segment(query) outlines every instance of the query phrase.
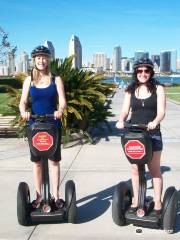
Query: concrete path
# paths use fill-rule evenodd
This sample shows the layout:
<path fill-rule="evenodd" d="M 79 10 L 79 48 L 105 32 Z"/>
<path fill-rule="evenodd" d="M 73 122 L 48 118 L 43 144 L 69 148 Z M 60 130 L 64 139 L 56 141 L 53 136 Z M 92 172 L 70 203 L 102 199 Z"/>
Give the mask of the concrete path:
<path fill-rule="evenodd" d="M 121 239 L 134 240 L 134 238 L 151 240 L 154 239 L 180 239 L 180 209 L 178 213 L 176 230 L 173 235 L 169 235 L 162 230 L 158 230 L 143 228 L 141 234 L 136 234 L 136 227 L 132 225 L 121 227 L 115 225 L 112 220 L 111 211 L 112 195 L 114 191 L 114 187 L 118 182 L 126 180 L 130 181 L 131 176 L 129 163 L 126 159 L 121 148 L 119 133 L 115 128 L 115 122 L 117 121 L 121 107 L 123 95 L 122 90 L 118 90 L 113 99 L 112 105 L 113 113 L 116 115 L 108 120 L 114 130 L 110 133 L 105 131 L 101 138 L 97 138 L 95 144 L 76 145 L 62 150 L 63 159 L 61 165 L 61 196 L 64 197 L 64 190 L 65 182 L 69 179 L 73 179 L 76 184 L 78 215 L 78 219 L 77 224 L 48 224 L 26 227 L 20 226 L 17 221 L 16 210 L 16 200 L 17 188 L 20 181 L 26 181 L 29 185 L 31 193 L 31 199 L 34 198 L 33 180 L 32 171 L 32 165 L 29 160 L 29 152 L 27 143 L 20 139 L 0 139 L 0 191 L 1 195 L 0 208 L 0 240 L 55 240 L 59 239 L 66 240 L 79 240 L 83 239 L 92 240 L 112 239 L 110 240 Z M 161 169 L 163 173 L 164 183 L 164 191 L 168 186 L 173 185 L 180 190 L 180 164 L 180 129 L 179 125 L 180 113 L 180 106 L 169 101 L 167 104 L 167 113 L 162 125 L 162 130 L 164 142 L 164 149 L 162 157 L 162 165 Z M 147 194 L 153 194 L 151 181 L 148 181 L 148 190 Z M 180 191 L 179 192 L 179 200 L 180 198 Z"/>

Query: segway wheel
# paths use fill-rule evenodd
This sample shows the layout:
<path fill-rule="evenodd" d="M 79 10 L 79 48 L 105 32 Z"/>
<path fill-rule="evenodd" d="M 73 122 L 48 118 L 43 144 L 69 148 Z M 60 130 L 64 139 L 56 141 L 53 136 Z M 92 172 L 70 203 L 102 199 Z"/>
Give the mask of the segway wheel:
<path fill-rule="evenodd" d="M 176 222 L 177 213 L 178 203 L 178 194 L 177 190 L 173 187 L 169 187 L 166 191 L 163 200 L 162 217 L 162 227 L 168 234 L 172 234 L 174 231 L 175 226 Z"/>
<path fill-rule="evenodd" d="M 30 207 L 29 209 L 30 203 L 30 193 L 29 188 L 27 183 L 23 182 L 21 182 L 18 187 L 17 196 L 17 215 L 18 221 L 20 225 L 27 226 L 29 224 L 30 216 Z"/>
<path fill-rule="evenodd" d="M 70 180 L 66 182 L 65 189 L 65 193 L 66 209 L 67 207 L 66 212 L 66 218 L 68 223 L 75 223 L 76 221 L 76 191 L 74 182 L 71 180 Z"/>
<path fill-rule="evenodd" d="M 116 187 L 114 192 L 112 204 L 112 216 L 114 223 L 120 226 L 121 226 L 125 225 L 126 221 L 125 217 L 125 213 L 129 206 L 130 206 L 132 199 L 130 188 L 128 187 L 127 183 L 123 182 L 120 182 Z"/>

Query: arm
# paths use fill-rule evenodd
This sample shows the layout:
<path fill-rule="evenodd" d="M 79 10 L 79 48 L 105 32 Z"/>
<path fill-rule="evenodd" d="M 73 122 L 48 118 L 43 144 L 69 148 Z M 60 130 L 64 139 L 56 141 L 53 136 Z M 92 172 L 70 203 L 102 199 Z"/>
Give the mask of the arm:
<path fill-rule="evenodd" d="M 116 123 L 116 127 L 122 129 L 120 128 L 124 128 L 124 122 L 127 118 L 128 117 L 130 108 L 131 94 L 127 92 L 125 92 L 125 94 L 123 102 L 122 108 L 118 122 Z"/>
<path fill-rule="evenodd" d="M 65 93 L 64 89 L 64 85 L 62 79 L 60 77 L 56 77 L 55 81 L 56 83 L 58 95 L 58 99 L 59 105 L 57 112 L 56 110 L 54 114 L 55 118 L 60 119 L 62 116 L 67 104 L 66 103 Z"/>
<path fill-rule="evenodd" d="M 26 111 L 27 104 L 29 92 L 31 82 L 31 78 L 29 77 L 27 77 L 24 82 L 23 84 L 22 93 L 19 105 L 19 108 L 21 116 L 23 119 L 28 120 L 30 116 L 30 113 Z"/>
<path fill-rule="evenodd" d="M 155 119 L 153 121 L 148 123 L 148 129 L 155 129 L 158 124 L 164 119 L 166 106 L 166 98 L 163 86 L 159 85 L 157 88 L 157 115 Z"/>

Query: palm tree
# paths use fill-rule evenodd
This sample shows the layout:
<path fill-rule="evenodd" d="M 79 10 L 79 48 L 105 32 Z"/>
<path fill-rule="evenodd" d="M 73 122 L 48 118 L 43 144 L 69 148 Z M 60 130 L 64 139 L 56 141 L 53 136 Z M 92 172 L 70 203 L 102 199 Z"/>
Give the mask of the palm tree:
<path fill-rule="evenodd" d="M 58 59 L 51 61 L 51 71 L 54 75 L 59 76 L 63 79 L 64 83 L 67 102 L 67 107 L 64 113 L 62 120 L 63 128 L 62 127 L 64 139 L 68 140 L 69 136 L 74 132 L 80 132 L 84 134 L 82 135 L 88 136 L 89 129 L 95 128 L 101 129 L 102 123 L 105 123 L 108 128 L 109 126 L 107 120 L 108 116 L 112 116 L 110 104 L 111 104 L 111 100 L 109 98 L 114 91 L 115 85 L 113 84 L 105 83 L 103 75 L 96 75 L 91 72 L 86 72 L 82 70 L 74 69 L 72 67 L 72 61 L 74 56 L 65 59 L 61 65 Z M 17 89 L 10 91 L 10 89 L 8 90 L 12 100 L 10 104 L 11 108 L 14 110 L 16 117 L 15 125 L 18 121 L 21 128 L 21 133 L 23 133 L 25 128 L 25 124 L 22 120 L 19 115 L 19 109 L 18 107 L 20 99 L 21 91 Z"/>
<path fill-rule="evenodd" d="M 64 83 L 67 102 L 67 108 L 65 112 L 62 120 L 63 124 L 64 135 L 70 132 L 75 131 L 75 132 L 80 131 L 87 133 L 87 130 L 92 127 L 99 127 L 104 121 L 107 125 L 107 117 L 112 116 L 112 114 L 110 111 L 110 100 L 107 98 L 113 93 L 115 86 L 114 84 L 105 83 L 103 75 L 94 75 L 94 73 L 76 69 L 72 69 L 72 61 L 74 56 L 65 59 L 61 65 L 57 59 L 51 62 L 51 70 L 54 75 L 59 75 L 63 79 Z"/>

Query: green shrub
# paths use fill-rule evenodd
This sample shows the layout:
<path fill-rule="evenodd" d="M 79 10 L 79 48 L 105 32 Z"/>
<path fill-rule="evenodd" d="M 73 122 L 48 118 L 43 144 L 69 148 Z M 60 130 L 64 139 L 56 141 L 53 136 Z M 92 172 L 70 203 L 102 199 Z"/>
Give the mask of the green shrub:
<path fill-rule="evenodd" d="M 16 89 L 21 89 L 22 87 L 22 80 L 18 78 L 10 77 L 12 78 L 8 77 L 2 78 L 1 76 L 0 81 L 0 88 L 2 84 L 3 85 L 7 85 L 12 87 Z"/>

